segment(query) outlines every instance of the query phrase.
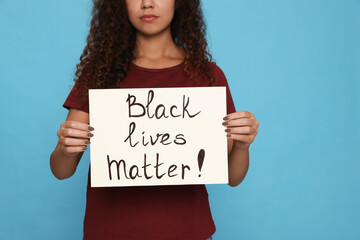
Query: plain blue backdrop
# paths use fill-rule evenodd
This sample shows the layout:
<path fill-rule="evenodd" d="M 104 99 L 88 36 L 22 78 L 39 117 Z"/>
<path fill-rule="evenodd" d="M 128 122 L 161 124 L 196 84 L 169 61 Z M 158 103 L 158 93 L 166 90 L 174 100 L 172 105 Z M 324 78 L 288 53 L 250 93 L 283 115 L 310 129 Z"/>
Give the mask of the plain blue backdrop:
<path fill-rule="evenodd" d="M 250 168 L 244 181 L 236 189 L 225 185 L 207 185 L 213 216 L 217 229 L 214 240 L 239 239 L 269 240 L 306 239 L 360 239 L 360 144 L 359 117 L 360 99 L 360 0 L 228 0 L 224 1 L 204 0 L 203 7 L 208 27 L 208 41 L 215 60 L 226 74 L 237 110 L 252 111 L 260 123 L 258 136 L 250 148 Z M 25 1 L 0 0 L 0 102 L 1 106 L 0 169 L 0 239 L 60 239 L 82 239 L 89 152 L 85 153 L 74 176 L 62 181 L 56 179 L 50 171 L 49 158 L 57 143 L 57 131 L 69 112 L 61 106 L 72 88 L 75 69 L 84 46 L 89 26 L 91 5 L 90 0 L 47 0 Z"/>

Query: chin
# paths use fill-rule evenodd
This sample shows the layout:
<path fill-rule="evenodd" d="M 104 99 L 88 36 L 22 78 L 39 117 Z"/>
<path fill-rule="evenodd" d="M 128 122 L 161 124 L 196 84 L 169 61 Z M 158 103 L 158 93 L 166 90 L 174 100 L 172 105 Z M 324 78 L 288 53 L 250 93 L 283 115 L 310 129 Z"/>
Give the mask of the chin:
<path fill-rule="evenodd" d="M 138 31 L 139 33 L 143 35 L 150 36 L 158 35 L 158 34 L 162 32 L 160 31 L 152 31 L 147 30 L 143 31 Z"/>
<path fill-rule="evenodd" d="M 164 31 L 138 31 L 139 33 L 145 36 L 151 37 L 149 36 L 155 36 L 160 34 Z"/>
<path fill-rule="evenodd" d="M 170 25 L 166 26 L 161 26 L 157 25 L 153 24 L 155 25 L 147 24 L 149 25 L 143 25 L 136 28 L 139 33 L 143 35 L 149 36 L 156 35 L 160 34 L 167 30 L 167 28 L 170 28 Z"/>

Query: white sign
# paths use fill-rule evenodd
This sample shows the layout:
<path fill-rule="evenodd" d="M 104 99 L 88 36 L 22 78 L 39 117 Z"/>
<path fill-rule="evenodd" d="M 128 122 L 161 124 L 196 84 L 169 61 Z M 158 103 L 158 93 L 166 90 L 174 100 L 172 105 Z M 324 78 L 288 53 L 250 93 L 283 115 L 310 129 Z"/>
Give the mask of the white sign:
<path fill-rule="evenodd" d="M 161 185 L 228 183 L 228 169 L 227 142 L 225 128 L 222 124 L 223 118 L 226 114 L 226 87 L 196 87 L 184 88 L 144 88 L 110 89 L 89 89 L 89 103 L 90 125 L 95 128 L 90 146 L 91 187 L 130 186 Z"/>

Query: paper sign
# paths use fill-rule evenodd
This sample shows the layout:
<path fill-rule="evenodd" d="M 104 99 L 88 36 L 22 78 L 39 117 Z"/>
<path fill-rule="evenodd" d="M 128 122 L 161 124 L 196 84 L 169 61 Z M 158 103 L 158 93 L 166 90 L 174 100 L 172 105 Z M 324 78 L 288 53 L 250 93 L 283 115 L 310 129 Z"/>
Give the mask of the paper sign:
<path fill-rule="evenodd" d="M 90 146 L 91 187 L 132 186 L 228 183 L 228 173 L 227 142 L 225 128 L 222 124 L 223 118 L 226 114 L 226 87 L 194 87 L 188 88 L 183 87 L 179 88 L 137 88 L 115 89 L 89 89 L 89 103 L 90 125 L 95 128 Z"/>

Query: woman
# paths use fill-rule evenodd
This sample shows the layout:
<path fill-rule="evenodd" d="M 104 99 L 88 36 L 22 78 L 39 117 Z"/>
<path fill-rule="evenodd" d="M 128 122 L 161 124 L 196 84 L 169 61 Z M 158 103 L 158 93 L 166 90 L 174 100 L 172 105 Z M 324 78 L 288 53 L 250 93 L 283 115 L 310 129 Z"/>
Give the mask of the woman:
<path fill-rule="evenodd" d="M 249 162 L 249 147 L 256 135 L 259 123 L 251 112 L 243 111 L 235 112 L 235 108 L 225 76 L 219 67 L 211 61 L 211 56 L 207 49 L 205 26 L 199 0 L 95 0 L 90 31 L 86 45 L 77 68 L 75 84 L 64 105 L 69 111 L 66 121 L 62 123 L 58 133 L 59 141 L 50 158 L 51 171 L 59 179 L 64 179 L 72 176 L 92 136 L 93 127 L 89 126 L 88 89 L 95 88 L 127 88 L 217 86 L 226 86 L 227 96 L 227 111 L 228 115 L 224 117 L 228 142 L 229 164 L 229 186 L 237 186 L 245 177 Z M 207 192 L 204 185 L 163 186 L 90 188 L 90 177 L 88 181 L 86 210 L 84 222 L 84 239 L 210 239 L 216 229 L 210 211 Z"/>

